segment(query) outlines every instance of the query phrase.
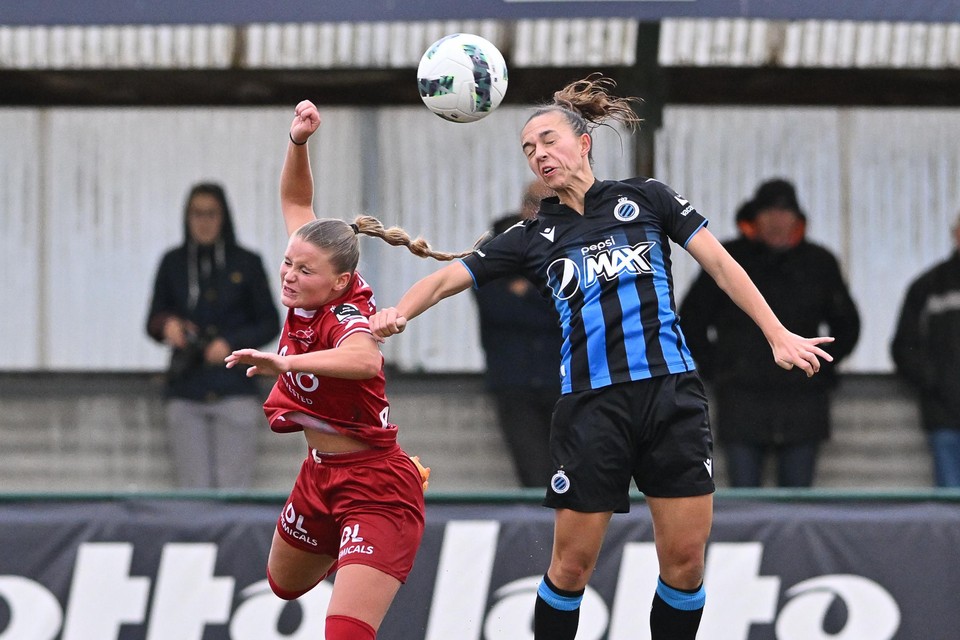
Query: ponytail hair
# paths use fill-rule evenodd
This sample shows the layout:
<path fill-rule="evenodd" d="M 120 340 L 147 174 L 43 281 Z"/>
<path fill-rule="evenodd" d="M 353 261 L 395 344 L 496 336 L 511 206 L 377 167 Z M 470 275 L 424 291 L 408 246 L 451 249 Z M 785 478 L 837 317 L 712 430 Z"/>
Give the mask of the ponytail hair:
<path fill-rule="evenodd" d="M 584 78 L 573 82 L 554 93 L 552 102 L 539 106 L 527 120 L 527 124 L 534 118 L 549 112 L 561 112 L 577 136 L 585 134 L 592 136 L 592 132 L 599 126 L 609 126 L 606 122 L 612 120 L 619 122 L 632 132 L 638 131 L 643 120 L 635 112 L 632 105 L 642 103 L 642 99 L 637 97 L 619 97 L 611 94 L 610 90 L 616 87 L 616 81 L 599 73 L 594 73 Z M 589 158 L 592 164 L 592 144 Z"/>
<path fill-rule="evenodd" d="M 353 225 L 356 229 L 356 233 L 379 238 L 394 246 L 405 246 L 412 254 L 425 258 L 429 257 L 441 261 L 449 261 L 469 255 L 472 251 L 457 253 L 442 252 L 433 250 L 425 239 L 421 237 L 414 239 L 403 229 L 395 226 L 387 228 L 376 218 L 363 215 L 354 219 Z"/>
<path fill-rule="evenodd" d="M 358 266 L 360 255 L 357 235 L 362 234 L 380 238 L 393 246 L 406 246 L 410 252 L 420 257 L 427 257 L 442 261 L 449 261 L 469 255 L 471 251 L 459 253 L 434 252 L 423 238 L 411 239 L 407 232 L 397 227 L 385 228 L 379 220 L 370 216 L 358 216 L 351 224 L 339 219 L 327 218 L 315 219 L 303 225 L 295 232 L 296 236 L 327 252 L 332 267 L 339 273 L 353 273 Z"/>

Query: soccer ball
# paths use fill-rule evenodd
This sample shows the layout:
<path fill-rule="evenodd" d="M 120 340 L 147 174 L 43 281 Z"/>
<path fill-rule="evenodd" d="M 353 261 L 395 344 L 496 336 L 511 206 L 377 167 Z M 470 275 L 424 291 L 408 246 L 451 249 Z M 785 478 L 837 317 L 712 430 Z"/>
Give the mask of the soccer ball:
<path fill-rule="evenodd" d="M 420 95 L 425 105 L 438 116 L 453 122 L 471 122 L 479 120 L 493 111 L 501 102 L 507 89 L 508 77 L 506 65 L 502 54 L 491 42 L 477 35 L 459 33 L 445 36 L 429 47 L 420 60 L 417 73 L 417 82 Z"/>

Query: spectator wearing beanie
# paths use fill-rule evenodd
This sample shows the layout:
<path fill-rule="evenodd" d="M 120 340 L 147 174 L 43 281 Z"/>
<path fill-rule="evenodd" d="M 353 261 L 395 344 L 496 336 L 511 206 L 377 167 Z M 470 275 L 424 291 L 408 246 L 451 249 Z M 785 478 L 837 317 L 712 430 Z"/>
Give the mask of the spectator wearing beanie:
<path fill-rule="evenodd" d="M 852 352 L 859 336 L 860 318 L 835 258 L 828 249 L 806 240 L 807 219 L 792 183 L 779 177 L 762 183 L 737 212 L 736 223 L 741 236 L 724 245 L 750 276 L 781 321 L 802 335 L 833 335 L 836 341 L 823 347 L 834 357 L 833 363 L 824 362 L 819 375 L 809 379 L 802 372 L 781 370 L 770 358 L 770 348 L 757 326 L 702 272 L 696 280 L 679 308 L 685 335 L 699 371 L 715 393 L 717 439 L 725 459 L 728 482 L 734 487 L 758 487 L 764 484 L 763 472 L 770 457 L 776 460 L 776 476 L 771 483 L 781 487 L 812 487 L 820 445 L 830 437 L 830 399 L 837 382 L 836 365 Z"/>

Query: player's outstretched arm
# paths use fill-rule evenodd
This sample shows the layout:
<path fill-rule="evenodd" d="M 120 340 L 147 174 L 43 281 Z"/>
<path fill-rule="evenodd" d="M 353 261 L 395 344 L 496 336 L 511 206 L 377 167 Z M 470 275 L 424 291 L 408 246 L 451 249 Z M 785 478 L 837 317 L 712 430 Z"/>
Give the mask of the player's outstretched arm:
<path fill-rule="evenodd" d="M 313 208 L 314 184 L 306 141 L 319 129 L 321 119 L 318 109 L 312 102 L 306 100 L 299 103 L 295 110 L 295 116 L 290 126 L 289 139 L 284 164 L 281 172 L 280 189 L 281 207 L 288 235 L 291 235 L 304 224 L 316 218 Z"/>
<path fill-rule="evenodd" d="M 234 351 L 224 358 L 225 366 L 229 369 L 241 364 L 249 366 L 246 372 L 247 378 L 255 375 L 274 376 L 282 374 L 289 370 L 284 357 L 275 353 L 265 352 L 254 349 L 240 349 Z"/>
<path fill-rule="evenodd" d="M 234 351 L 224 359 L 227 369 L 240 365 L 249 365 L 246 374 L 249 378 L 256 375 L 275 376 L 291 372 L 310 373 L 321 376 L 356 380 L 372 378 L 380 372 L 383 360 L 377 342 L 368 334 L 362 331 L 345 338 L 337 347 L 299 354 L 283 355 L 251 349 L 240 349 Z"/>
<path fill-rule="evenodd" d="M 461 262 L 454 262 L 423 278 L 410 287 L 395 307 L 384 308 L 370 317 L 370 327 L 374 336 L 381 339 L 402 332 L 409 321 L 444 299 L 469 288 L 474 283 L 471 274 Z"/>
<path fill-rule="evenodd" d="M 807 338 L 792 333 L 783 326 L 746 272 L 706 228 L 701 228 L 687 244 L 687 249 L 717 284 L 761 329 L 771 347 L 776 364 L 788 370 L 797 365 L 810 377 L 820 370 L 820 357 L 829 362 L 834 358 L 817 345 L 832 342 L 834 338 L 826 336 Z"/>

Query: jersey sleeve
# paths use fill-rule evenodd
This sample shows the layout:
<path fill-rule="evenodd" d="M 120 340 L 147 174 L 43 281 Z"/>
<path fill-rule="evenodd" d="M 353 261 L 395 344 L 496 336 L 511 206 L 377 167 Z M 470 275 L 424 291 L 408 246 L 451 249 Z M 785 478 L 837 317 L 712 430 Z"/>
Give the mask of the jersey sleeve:
<path fill-rule="evenodd" d="M 707 225 L 707 220 L 692 204 L 666 184 L 653 179 L 648 179 L 644 186 L 652 201 L 657 205 L 656 210 L 660 213 L 664 230 L 669 238 L 679 245 L 684 247 L 698 230 Z"/>
<path fill-rule="evenodd" d="M 525 234 L 527 221 L 516 224 L 476 249 L 469 255 L 461 259 L 473 278 L 475 287 L 479 287 L 502 276 L 521 273 L 526 243 Z"/>
<path fill-rule="evenodd" d="M 357 273 L 357 280 L 352 286 L 352 293 L 337 301 L 335 305 L 330 309 L 330 313 L 325 315 L 323 322 L 324 343 L 333 348 L 337 347 L 347 338 L 358 333 L 370 333 L 368 317 L 377 311 L 372 289 Z"/>
<path fill-rule="evenodd" d="M 336 349 L 347 338 L 358 333 L 371 333 L 368 318 L 363 314 L 358 305 L 352 302 L 345 302 L 337 305 L 332 309 L 329 318 L 325 319 L 326 342 Z"/>

